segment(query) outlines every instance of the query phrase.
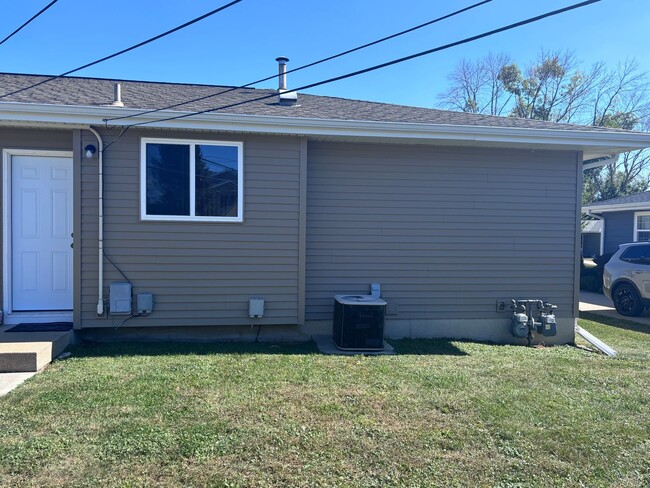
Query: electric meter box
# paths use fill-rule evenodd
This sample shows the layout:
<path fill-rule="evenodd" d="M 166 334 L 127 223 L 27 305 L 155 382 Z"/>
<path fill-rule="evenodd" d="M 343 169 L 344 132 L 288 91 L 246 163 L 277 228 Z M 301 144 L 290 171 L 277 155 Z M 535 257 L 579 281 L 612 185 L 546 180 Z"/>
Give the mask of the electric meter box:
<path fill-rule="evenodd" d="M 264 298 L 254 297 L 249 299 L 249 318 L 261 318 L 264 316 L 265 302 Z"/>
<path fill-rule="evenodd" d="M 126 282 L 114 282 L 110 284 L 109 295 L 109 310 L 111 315 L 131 315 L 132 311 L 132 288 L 130 283 Z"/>

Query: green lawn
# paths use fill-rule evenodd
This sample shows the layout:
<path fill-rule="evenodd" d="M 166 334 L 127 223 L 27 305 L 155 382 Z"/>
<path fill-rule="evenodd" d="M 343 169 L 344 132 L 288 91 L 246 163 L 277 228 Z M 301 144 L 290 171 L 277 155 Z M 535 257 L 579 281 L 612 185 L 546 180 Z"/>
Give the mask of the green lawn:
<path fill-rule="evenodd" d="M 313 345 L 240 345 L 128 344 L 76 346 L 71 359 L 59 361 L 0 400 L 0 486 L 518 486 L 650 486 L 650 331 L 618 321 L 607 324 L 583 320 L 581 325 L 620 351 L 616 360 L 575 347 L 535 348 L 500 346 L 453 341 L 392 341 L 400 355 L 376 357 L 335 357 L 316 354 Z"/>

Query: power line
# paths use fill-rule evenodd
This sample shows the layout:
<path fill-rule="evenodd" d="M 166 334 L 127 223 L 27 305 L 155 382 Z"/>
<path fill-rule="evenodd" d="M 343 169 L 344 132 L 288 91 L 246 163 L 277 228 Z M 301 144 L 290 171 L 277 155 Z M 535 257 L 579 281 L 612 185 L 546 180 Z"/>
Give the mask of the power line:
<path fill-rule="evenodd" d="M 108 60 L 131 51 L 183 29 L 239 3 L 244 0 L 233 0 L 233 1 L 172 29 L 127 48 L 89 63 L 56 76 L 53 76 L 34 84 L 11 92 L 0 95 L 0 99 L 9 96 L 17 94 L 31 89 L 56 79 L 61 78 Z"/>
<path fill-rule="evenodd" d="M 55 4 L 59 0 L 53 0 L 47 5 L 19 27 L 6 37 L 0 41 L 0 45 L 4 44 L 7 41 L 19 32 L 25 27 L 42 14 Z"/>
<path fill-rule="evenodd" d="M 494 0 L 484 0 L 475 4 L 410 28 L 382 38 L 330 56 L 321 59 L 286 71 L 287 75 L 352 53 L 381 43 L 420 29 L 455 16 L 482 5 L 489 3 Z M 155 109 L 147 110 L 134 114 L 105 119 L 106 123 L 112 121 L 125 119 L 171 109 L 184 105 L 200 101 L 226 94 L 235 90 L 248 88 L 252 86 L 278 77 L 278 73 L 237 87 L 231 88 L 215 93 L 170 105 L 165 107 Z"/>
<path fill-rule="evenodd" d="M 400 58 L 367 68 L 321 81 L 302 86 L 294 89 L 288 90 L 282 93 L 290 93 L 308 89 L 360 75 L 417 58 L 464 44 L 541 20 L 556 15 L 592 4 L 600 2 L 602 0 L 588 0 L 559 9 L 480 34 Z M 252 99 L 218 107 L 170 117 L 149 121 L 145 121 L 124 126 L 128 129 L 132 127 L 185 118 L 234 107 L 275 97 L 278 95 L 275 93 L 259 97 Z"/>

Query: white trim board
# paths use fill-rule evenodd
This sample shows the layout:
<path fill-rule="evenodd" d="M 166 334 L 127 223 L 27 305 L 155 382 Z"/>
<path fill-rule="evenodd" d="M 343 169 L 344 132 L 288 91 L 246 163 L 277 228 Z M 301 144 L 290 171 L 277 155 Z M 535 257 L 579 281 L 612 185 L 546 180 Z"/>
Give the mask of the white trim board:
<path fill-rule="evenodd" d="M 4 319 L 4 325 L 16 325 L 22 323 L 41 323 L 64 322 L 73 322 L 73 311 L 53 311 L 51 312 L 14 312 L 6 315 Z"/>
<path fill-rule="evenodd" d="M 606 205 L 584 206 L 582 208 L 582 213 L 598 213 L 607 212 L 632 210 L 639 211 L 645 211 L 650 210 L 650 202 L 635 202 L 637 203 L 617 204 Z"/>
<path fill-rule="evenodd" d="M 2 151 L 2 224 L 2 242 L 3 246 L 2 259 L 3 268 L 2 273 L 3 292 L 2 303 L 5 323 L 20 323 L 12 321 L 18 316 L 22 321 L 36 321 L 40 317 L 55 315 L 62 321 L 58 315 L 62 314 L 69 315 L 72 321 L 72 312 L 21 312 L 12 317 L 12 262 L 11 258 L 12 246 L 12 202 L 11 183 L 12 179 L 11 170 L 11 156 L 61 157 L 73 159 L 73 151 L 34 150 L 30 149 L 17 149 L 7 148 Z M 41 320 L 46 323 L 53 320 Z"/>
<path fill-rule="evenodd" d="M 300 135 L 338 139 L 360 138 L 371 141 L 382 140 L 406 143 L 446 143 L 478 146 L 490 144 L 500 147 L 529 147 L 551 149 L 582 150 L 584 159 L 588 160 L 637 149 L 650 147 L 650 134 L 634 132 L 599 130 L 584 130 L 569 128 L 536 128 L 373 121 L 325 119 L 316 118 L 209 113 L 163 122 L 154 121 L 162 118 L 193 114 L 190 112 L 164 110 L 152 115 L 140 115 L 124 121 L 124 125 L 140 122 L 156 122 L 144 127 L 195 130 L 228 131 L 273 134 Z M 4 102 L 0 103 L 1 125 L 32 123 L 34 127 L 45 124 L 104 125 L 104 119 L 114 117 L 139 114 L 141 110 L 128 108 Z"/>

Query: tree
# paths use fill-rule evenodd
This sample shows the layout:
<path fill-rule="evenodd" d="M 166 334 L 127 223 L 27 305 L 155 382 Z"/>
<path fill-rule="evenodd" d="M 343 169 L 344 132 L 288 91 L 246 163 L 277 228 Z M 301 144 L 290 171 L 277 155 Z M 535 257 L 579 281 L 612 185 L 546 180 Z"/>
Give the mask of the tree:
<path fill-rule="evenodd" d="M 503 115 L 513 96 L 505 91 L 504 84 L 500 78 L 502 68 L 512 62 L 510 56 L 503 53 L 495 55 L 491 53 L 486 58 L 476 61 L 462 59 L 447 77 L 450 82 L 450 89 L 438 96 L 443 106 L 452 110 L 475 113 L 486 113 L 492 115 Z"/>
<path fill-rule="evenodd" d="M 587 73 L 579 70 L 573 52 L 558 52 L 550 53 L 542 51 L 539 56 L 537 62 L 526 69 L 524 77 L 516 63 L 502 67 L 501 79 L 504 85 L 505 90 L 514 96 L 515 104 L 511 111 L 511 116 L 549 121 L 570 123 L 581 111 L 587 103 L 598 74 L 594 69 Z"/>
<path fill-rule="evenodd" d="M 603 63 L 597 63 L 587 70 L 583 70 L 572 52 L 541 52 L 537 59 L 523 70 L 505 54 L 491 55 L 479 61 L 461 60 L 448 77 L 451 86 L 439 96 L 440 104 L 445 108 L 467 112 L 497 115 L 507 114 L 516 117 L 559 122 L 583 124 L 630 130 L 650 130 L 649 80 L 635 60 L 628 60 L 610 69 Z M 612 159 L 612 164 L 584 172 L 583 204 L 647 190 L 650 186 L 650 152 L 637 150 Z"/>
<path fill-rule="evenodd" d="M 642 192 L 650 189 L 650 150 L 641 150 L 621 154 L 614 163 L 604 166 L 584 171 L 582 200 L 584 204 Z M 630 127 L 646 131 L 650 130 L 650 125 L 646 121 L 642 124 L 635 124 Z M 618 128 L 625 128 L 620 126 L 628 123 L 629 119 L 621 116 Z"/>

